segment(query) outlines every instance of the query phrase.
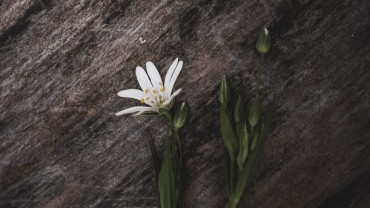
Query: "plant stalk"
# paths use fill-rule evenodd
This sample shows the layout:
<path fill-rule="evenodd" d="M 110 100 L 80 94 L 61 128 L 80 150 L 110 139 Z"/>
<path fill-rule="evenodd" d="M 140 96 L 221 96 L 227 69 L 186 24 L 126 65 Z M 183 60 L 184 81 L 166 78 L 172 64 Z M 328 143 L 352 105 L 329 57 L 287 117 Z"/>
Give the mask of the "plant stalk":
<path fill-rule="evenodd" d="M 264 54 L 261 54 L 260 60 L 259 62 L 258 73 L 256 83 L 256 93 L 258 97 L 259 95 L 260 89 L 260 85 L 263 69 L 264 71 Z"/>

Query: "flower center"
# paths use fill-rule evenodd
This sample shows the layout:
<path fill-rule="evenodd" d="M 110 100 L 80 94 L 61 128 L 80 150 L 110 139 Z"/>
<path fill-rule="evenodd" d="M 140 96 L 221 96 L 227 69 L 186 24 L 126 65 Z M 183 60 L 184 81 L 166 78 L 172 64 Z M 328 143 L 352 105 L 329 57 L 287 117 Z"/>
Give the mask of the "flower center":
<path fill-rule="evenodd" d="M 141 103 L 146 103 L 159 108 L 165 102 L 164 97 L 162 93 L 166 90 L 165 89 L 161 83 L 159 84 L 162 86 L 159 90 L 159 94 L 158 91 L 154 89 L 150 91 L 148 90 L 150 89 L 144 89 L 144 93 L 148 95 L 147 97 L 139 99 Z"/>

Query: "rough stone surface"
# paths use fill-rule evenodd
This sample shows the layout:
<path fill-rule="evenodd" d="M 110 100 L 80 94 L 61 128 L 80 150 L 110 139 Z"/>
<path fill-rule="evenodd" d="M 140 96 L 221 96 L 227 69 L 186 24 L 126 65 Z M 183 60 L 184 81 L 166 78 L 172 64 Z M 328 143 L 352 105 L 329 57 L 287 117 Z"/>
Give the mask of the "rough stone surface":
<path fill-rule="evenodd" d="M 270 28 L 274 47 L 267 56 L 267 66 L 262 85 L 265 106 L 274 89 L 277 93 L 278 106 L 275 124 L 252 184 L 248 188 L 239 207 L 311 207 L 359 208 L 370 207 L 370 38 L 370 2 L 366 0 L 245 0 L 132 1 L 67 0 L 63 1 L 33 0 L 0 0 L 0 7 L 0 191 L 0 208 L 45 207 L 156 207 L 157 202 L 150 156 L 144 137 L 145 130 L 154 135 L 157 147 L 161 148 L 167 124 L 163 118 L 115 117 L 114 113 L 130 106 L 137 105 L 137 101 L 119 98 L 116 93 L 122 89 L 138 87 L 134 72 L 135 67 L 149 60 L 154 61 L 163 76 L 173 59 L 178 57 L 186 63 L 175 86 L 184 88 L 179 100 L 187 100 L 191 113 L 189 123 L 182 132 L 186 155 L 186 174 L 184 207 L 224 207 L 227 202 L 224 153 L 219 130 L 217 93 L 220 79 L 223 73 L 233 80 L 233 84 L 248 102 L 252 96 L 258 55 L 253 46 L 262 27 Z"/>

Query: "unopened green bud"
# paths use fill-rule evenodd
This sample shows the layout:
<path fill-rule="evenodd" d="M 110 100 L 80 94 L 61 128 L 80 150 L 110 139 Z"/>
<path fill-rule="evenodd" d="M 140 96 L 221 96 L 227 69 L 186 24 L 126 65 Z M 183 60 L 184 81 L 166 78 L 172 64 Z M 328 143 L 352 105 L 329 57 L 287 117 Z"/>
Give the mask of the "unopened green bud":
<path fill-rule="evenodd" d="M 259 37 L 257 41 L 256 46 L 257 50 L 262 54 L 264 54 L 268 52 L 270 48 L 271 43 L 271 39 L 270 36 L 269 31 L 265 28 L 261 35 Z"/>
<path fill-rule="evenodd" d="M 185 124 L 187 119 L 187 106 L 185 102 L 182 102 L 180 106 L 178 107 L 173 120 L 174 128 L 178 130 L 178 129 L 182 128 Z"/>
<path fill-rule="evenodd" d="M 234 112 L 234 121 L 237 123 L 239 123 L 243 121 L 244 119 L 244 108 L 242 99 L 240 95 L 239 95 L 235 105 Z"/>
<path fill-rule="evenodd" d="M 259 99 L 257 96 L 255 99 L 254 97 L 252 104 L 250 108 L 249 115 L 249 122 L 252 127 L 256 126 L 259 120 L 260 116 L 260 108 Z"/>
<path fill-rule="evenodd" d="M 225 76 L 223 76 L 223 78 L 221 82 L 221 85 L 219 93 L 219 99 L 221 103 L 222 104 L 227 105 L 229 103 L 230 97 L 230 90 L 229 86 L 228 81 L 227 81 Z"/>

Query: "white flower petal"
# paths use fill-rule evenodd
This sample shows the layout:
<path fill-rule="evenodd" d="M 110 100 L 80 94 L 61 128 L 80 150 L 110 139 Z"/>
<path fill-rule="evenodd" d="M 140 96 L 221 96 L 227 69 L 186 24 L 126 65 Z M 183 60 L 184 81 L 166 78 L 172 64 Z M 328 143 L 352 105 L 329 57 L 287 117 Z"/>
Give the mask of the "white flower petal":
<path fill-rule="evenodd" d="M 178 58 L 176 58 L 174 62 L 173 62 L 169 68 L 169 69 L 165 77 L 165 82 L 164 84 L 165 88 L 168 88 L 170 83 L 171 78 L 175 70 L 177 65 L 178 65 Z"/>
<path fill-rule="evenodd" d="M 154 64 L 151 62 L 147 62 L 146 65 L 147 72 L 150 78 L 152 84 L 155 89 L 160 90 L 162 86 L 160 84 L 164 85 L 163 84 L 162 80 L 158 71 Z"/>
<path fill-rule="evenodd" d="M 136 113 L 137 112 L 141 112 L 154 111 L 155 109 L 151 107 L 139 106 L 134 106 L 136 107 L 131 107 L 124 110 L 116 113 L 115 115 L 118 116 L 126 114 Z"/>
<path fill-rule="evenodd" d="M 124 90 L 117 93 L 118 96 L 125 98 L 131 98 L 139 100 L 143 103 L 143 102 L 151 106 L 152 106 L 151 100 L 152 101 L 151 97 L 144 93 L 143 91 L 135 89 L 126 89 L 128 90 Z"/>
<path fill-rule="evenodd" d="M 139 84 L 143 91 L 147 90 L 151 90 L 153 87 L 144 69 L 139 66 L 136 69 L 136 74 Z"/>
<path fill-rule="evenodd" d="M 123 90 L 117 93 L 118 96 L 126 98 L 131 98 L 135 99 L 140 100 L 144 98 L 145 100 L 146 95 L 143 91 L 135 89 L 126 89 L 128 90 Z"/>
<path fill-rule="evenodd" d="M 172 90 L 174 86 L 176 80 L 178 76 L 181 71 L 183 65 L 183 61 L 180 61 L 177 66 L 171 78 L 168 89 L 168 96 L 170 96 L 172 92 Z"/>
<path fill-rule="evenodd" d="M 161 104 L 165 106 L 169 104 L 170 104 L 174 97 L 178 95 L 182 90 L 181 88 L 177 90 L 163 103 Z"/>

